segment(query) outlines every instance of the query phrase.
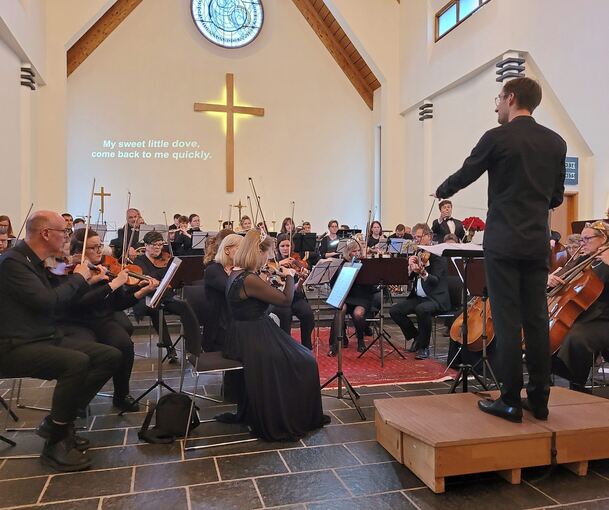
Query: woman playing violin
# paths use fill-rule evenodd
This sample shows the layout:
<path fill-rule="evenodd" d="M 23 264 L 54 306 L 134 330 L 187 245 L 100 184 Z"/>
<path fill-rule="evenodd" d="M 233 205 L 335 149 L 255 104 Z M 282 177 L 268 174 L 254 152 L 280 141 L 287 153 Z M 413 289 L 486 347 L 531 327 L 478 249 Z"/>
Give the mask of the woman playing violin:
<path fill-rule="evenodd" d="M 604 284 L 604 288 L 601 294 L 593 304 L 579 315 L 570 329 L 552 363 L 554 372 L 570 381 L 571 388 L 583 392 L 592 366 L 592 354 L 606 352 L 609 348 L 609 249 L 596 257 L 591 267 L 595 274 Z M 609 240 L 609 225 L 601 220 L 587 225 L 581 232 L 581 256 L 578 260 L 582 260 L 586 257 L 594 256 L 597 251 L 607 245 Z M 552 288 L 565 282 L 560 277 L 553 273 L 548 276 L 548 286 Z"/>
<path fill-rule="evenodd" d="M 277 253 L 276 258 L 280 267 L 290 267 L 296 270 L 296 282 L 294 296 L 291 304 L 283 306 L 273 305 L 268 310 L 278 316 L 281 328 L 289 335 L 291 331 L 292 314 L 300 320 L 301 340 L 302 345 L 312 350 L 311 335 L 314 328 L 314 321 L 313 312 L 309 303 L 307 300 L 302 286 L 307 274 L 306 263 L 293 258 L 293 245 L 290 241 L 289 235 L 285 234 L 280 234 L 277 239 Z"/>
<path fill-rule="evenodd" d="M 387 239 L 383 234 L 382 226 L 380 222 L 375 220 L 370 224 L 370 228 L 368 233 L 367 246 L 369 252 L 378 253 L 380 252 L 375 248 L 379 243 L 380 241 L 384 241 Z"/>
<path fill-rule="evenodd" d="M 114 389 L 113 404 L 122 411 L 137 411 L 139 407 L 129 393 L 129 382 L 134 360 L 134 347 L 131 337 L 134 328 L 123 311 L 132 306 L 157 288 L 158 280 L 140 280 L 136 286 L 126 286 L 129 276 L 126 270 L 121 271 L 111 280 L 105 267 L 101 266 L 103 245 L 99 236 L 95 231 L 89 230 L 84 251 L 86 261 L 97 269 L 97 273 L 89 281 L 90 287 L 72 303 L 66 315 L 66 322 L 90 329 L 94 334 L 97 342 L 115 347 L 122 352 L 122 361 L 113 377 Z M 70 244 L 70 252 L 73 257 L 82 253 L 85 230 L 81 229 L 73 234 Z"/>

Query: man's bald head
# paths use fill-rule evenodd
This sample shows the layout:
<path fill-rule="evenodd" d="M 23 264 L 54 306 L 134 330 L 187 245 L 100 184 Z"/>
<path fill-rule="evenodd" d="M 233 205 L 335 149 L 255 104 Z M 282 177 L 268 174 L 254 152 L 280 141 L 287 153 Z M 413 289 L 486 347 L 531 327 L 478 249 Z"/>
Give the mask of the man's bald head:
<path fill-rule="evenodd" d="M 26 223 L 26 239 L 29 240 L 36 235 L 45 229 L 54 229 L 61 230 L 65 229 L 65 221 L 62 216 L 56 212 L 41 210 L 31 214 Z"/>

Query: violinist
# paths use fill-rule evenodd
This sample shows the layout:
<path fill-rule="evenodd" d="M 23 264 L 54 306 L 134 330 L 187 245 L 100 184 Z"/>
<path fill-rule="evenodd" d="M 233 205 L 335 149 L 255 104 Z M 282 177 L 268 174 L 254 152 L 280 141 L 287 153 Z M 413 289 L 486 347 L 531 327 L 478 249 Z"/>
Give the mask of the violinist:
<path fill-rule="evenodd" d="M 77 299 L 70 304 L 65 320 L 70 323 L 87 328 L 93 332 L 97 342 L 117 348 L 122 353 L 122 361 L 113 377 L 114 388 L 113 405 L 122 412 L 135 412 L 140 408 L 129 392 L 129 383 L 134 360 L 134 347 L 131 337 L 134 328 L 123 310 L 131 307 L 158 287 L 158 280 L 140 280 L 137 285 L 126 286 L 129 278 L 127 270 L 120 271 L 110 280 L 107 269 L 101 265 L 103 245 L 99 236 L 95 231 L 89 229 L 85 250 L 85 260 L 97 268 L 98 274 L 96 283 L 90 285 L 84 294 L 80 294 Z M 80 229 L 73 234 L 70 245 L 70 253 L 74 256 L 82 254 L 85 229 Z"/>
<path fill-rule="evenodd" d="M 567 237 L 567 242 L 566 247 L 569 259 L 571 258 L 580 247 L 582 243 L 581 238 L 581 234 L 572 234 Z"/>
<path fill-rule="evenodd" d="M 328 224 L 328 230 L 322 237 L 319 248 L 319 253 L 321 258 L 329 258 L 338 256 L 339 254 L 336 249 L 339 241 L 337 233 L 339 229 L 339 224 L 337 220 L 331 220 Z"/>
<path fill-rule="evenodd" d="M 0 227 L 0 254 L 7 250 L 8 248 L 8 241 L 9 241 L 7 229 L 6 227 Z"/>
<path fill-rule="evenodd" d="M 344 318 L 347 313 L 351 315 L 353 323 L 355 327 L 358 346 L 357 347 L 358 352 L 363 352 L 366 347 L 364 340 L 367 325 L 366 320 L 367 314 L 372 308 L 380 293 L 374 285 L 366 285 L 354 283 L 347 297 L 342 310 L 338 311 L 332 324 L 329 338 L 330 346 L 330 350 L 327 356 L 335 356 L 338 348 L 337 343 L 337 333 L 336 328 L 338 323 L 345 324 Z M 347 244 L 342 252 L 343 259 L 348 262 L 361 257 L 362 250 L 362 246 L 359 241 L 352 239 Z M 343 335 L 343 346 L 348 347 L 349 341 L 347 335 Z M 338 276 L 338 271 L 331 284 L 333 285 Z"/>
<path fill-rule="evenodd" d="M 312 350 L 311 335 L 314 328 L 314 319 L 313 312 L 309 303 L 306 298 L 303 288 L 303 284 L 307 274 L 306 268 L 307 264 L 298 260 L 293 257 L 293 241 L 291 244 L 289 235 L 285 234 L 279 234 L 277 238 L 277 262 L 280 267 L 289 267 L 296 269 L 294 297 L 291 304 L 283 306 L 271 305 L 269 312 L 276 314 L 280 321 L 280 326 L 287 334 L 291 334 L 291 327 L 292 315 L 294 315 L 300 320 L 301 340 L 302 345 Z"/>
<path fill-rule="evenodd" d="M 609 350 L 609 249 L 598 256 L 592 263 L 591 269 L 594 273 L 604 284 L 604 288 L 601 294 L 593 304 L 579 315 L 567 334 L 558 352 L 552 361 L 553 370 L 556 374 L 569 380 L 571 389 L 583 392 L 592 366 L 592 354 Z M 597 221 L 585 226 L 581 233 L 581 245 L 580 256 L 576 263 L 595 254 L 599 248 L 607 246 L 609 238 L 609 224 L 602 221 Z M 562 283 L 563 279 L 551 273 L 548 278 L 548 286 L 552 288 Z"/>
<path fill-rule="evenodd" d="M 205 255 L 203 259 L 203 264 L 205 268 L 214 263 L 220 245 L 223 239 L 229 235 L 235 233 L 230 229 L 224 229 L 217 233 L 215 237 L 211 238 L 209 242 L 206 246 Z"/>
<path fill-rule="evenodd" d="M 90 333 L 85 330 L 68 334 L 58 328 L 56 314 L 88 287 L 87 282 L 91 277 L 91 270 L 85 265 L 79 265 L 54 289 L 42 261 L 48 258 L 60 255 L 66 238 L 65 220 L 57 213 L 49 211 L 37 211 L 30 216 L 25 225 L 25 239 L 0 256 L 0 375 L 6 378 L 31 377 L 47 380 L 57 380 L 53 393 L 50 415 L 44 418 L 35 433 L 46 439 L 41 457 L 43 463 L 61 472 L 86 470 L 91 464 L 90 454 L 84 453 L 90 441 L 75 434 L 74 422 L 80 409 L 84 409 L 113 374 L 121 361 L 120 352 L 114 348 L 91 341 Z"/>
<path fill-rule="evenodd" d="M 382 226 L 380 222 L 375 220 L 370 225 L 368 234 L 367 243 L 368 251 L 375 253 L 381 253 L 376 248 L 380 241 L 384 241 L 387 239 L 383 234 Z"/>
<path fill-rule="evenodd" d="M 292 234 L 292 236 L 295 232 L 295 225 L 291 217 L 287 217 L 283 219 L 280 231 L 279 233 L 282 234 Z"/>
<path fill-rule="evenodd" d="M 124 238 L 129 245 L 126 255 L 129 260 L 134 261 L 137 255 L 136 249 L 140 247 L 141 245 L 139 238 L 139 227 L 141 219 L 141 215 L 138 209 L 132 208 L 127 210 L 126 217 L 127 221 L 126 225 L 127 229 L 126 237 L 125 234 L 124 227 L 119 228 L 117 232 L 117 238 L 111 241 L 111 245 L 114 249 L 115 257 L 119 259 L 122 255 L 124 246 Z"/>
<path fill-rule="evenodd" d="M 440 212 L 440 218 L 433 220 L 432 229 L 434 236 L 434 240 L 439 242 L 448 234 L 455 234 L 459 239 L 463 239 L 465 236 L 465 232 L 463 224 L 461 221 L 452 217 L 453 208 L 452 203 L 450 200 L 445 199 L 440 201 L 438 205 Z"/>
<path fill-rule="evenodd" d="M 401 329 L 406 341 L 414 339 L 408 351 L 416 352 L 415 359 L 420 360 L 429 358 L 429 345 L 431 336 L 433 316 L 438 312 L 450 309 L 450 299 L 446 277 L 447 271 L 447 264 L 445 259 L 422 250 L 418 255 L 414 255 L 409 258 L 408 276 L 413 280 L 412 291 L 405 301 L 393 305 L 390 311 L 390 316 Z M 432 239 L 432 232 L 427 224 L 419 223 L 413 227 L 414 239 L 418 244 L 424 246 L 431 245 Z M 415 327 L 408 315 L 416 313 L 418 329 Z M 429 259 L 425 259 L 429 254 Z"/>
<path fill-rule="evenodd" d="M 246 215 L 244 215 L 239 219 L 240 232 L 245 232 L 249 231 L 252 227 L 252 221 L 250 217 Z"/>

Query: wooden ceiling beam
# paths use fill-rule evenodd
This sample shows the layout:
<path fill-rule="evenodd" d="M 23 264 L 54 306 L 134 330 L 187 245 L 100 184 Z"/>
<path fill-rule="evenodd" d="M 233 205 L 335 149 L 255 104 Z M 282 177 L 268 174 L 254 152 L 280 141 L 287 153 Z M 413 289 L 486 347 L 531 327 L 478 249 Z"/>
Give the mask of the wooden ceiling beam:
<path fill-rule="evenodd" d="M 370 109 L 373 109 L 373 96 L 374 90 L 366 79 L 362 76 L 362 72 L 354 65 L 352 55 L 358 52 L 349 40 L 349 43 L 355 52 L 346 50 L 340 42 L 346 35 L 341 29 L 334 33 L 331 29 L 332 24 L 336 21 L 331 12 L 324 18 L 319 12 L 321 9 L 316 8 L 315 0 L 293 0 L 293 2 L 319 37 L 322 42 L 358 92 Z M 327 9 L 324 4 L 320 7 Z M 358 53 L 356 59 L 361 56 Z"/>
<path fill-rule="evenodd" d="M 67 77 L 76 70 L 93 52 L 127 17 L 143 0 L 117 0 L 97 21 L 67 52 Z"/>

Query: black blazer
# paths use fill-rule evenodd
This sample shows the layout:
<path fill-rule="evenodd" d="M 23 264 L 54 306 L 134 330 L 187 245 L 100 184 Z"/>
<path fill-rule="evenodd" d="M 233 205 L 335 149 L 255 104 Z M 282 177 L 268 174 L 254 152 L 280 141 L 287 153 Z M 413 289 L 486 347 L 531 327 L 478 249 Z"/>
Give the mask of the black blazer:
<path fill-rule="evenodd" d="M 431 299 L 439 304 L 441 311 L 449 310 L 451 307 L 450 297 L 448 289 L 447 276 L 447 262 L 445 258 L 431 254 L 427 268 L 428 277 L 421 281 L 423 290 L 429 299 Z M 417 281 L 419 277 L 416 273 L 412 273 L 413 283 L 413 288 L 409 297 L 416 296 Z"/>
<path fill-rule="evenodd" d="M 510 258 L 523 259 L 538 259 L 547 258 L 549 241 L 548 210 L 558 206 L 563 202 L 565 171 L 566 143 L 558 134 L 539 124 L 530 116 L 518 116 L 508 123 L 488 131 L 482 137 L 461 168 L 442 183 L 436 190 L 437 198 L 448 198 L 478 179 L 488 169 L 488 209 L 484 239 L 484 249 Z"/>
<path fill-rule="evenodd" d="M 451 233 L 446 221 L 439 223 L 438 219 L 434 219 L 432 226 L 432 231 L 434 234 L 434 240 L 440 243 L 442 243 L 445 236 Z M 453 218 L 450 219 L 454 222 L 455 228 L 455 234 L 461 241 L 465 236 L 465 232 L 463 224 L 461 221 Z"/>

